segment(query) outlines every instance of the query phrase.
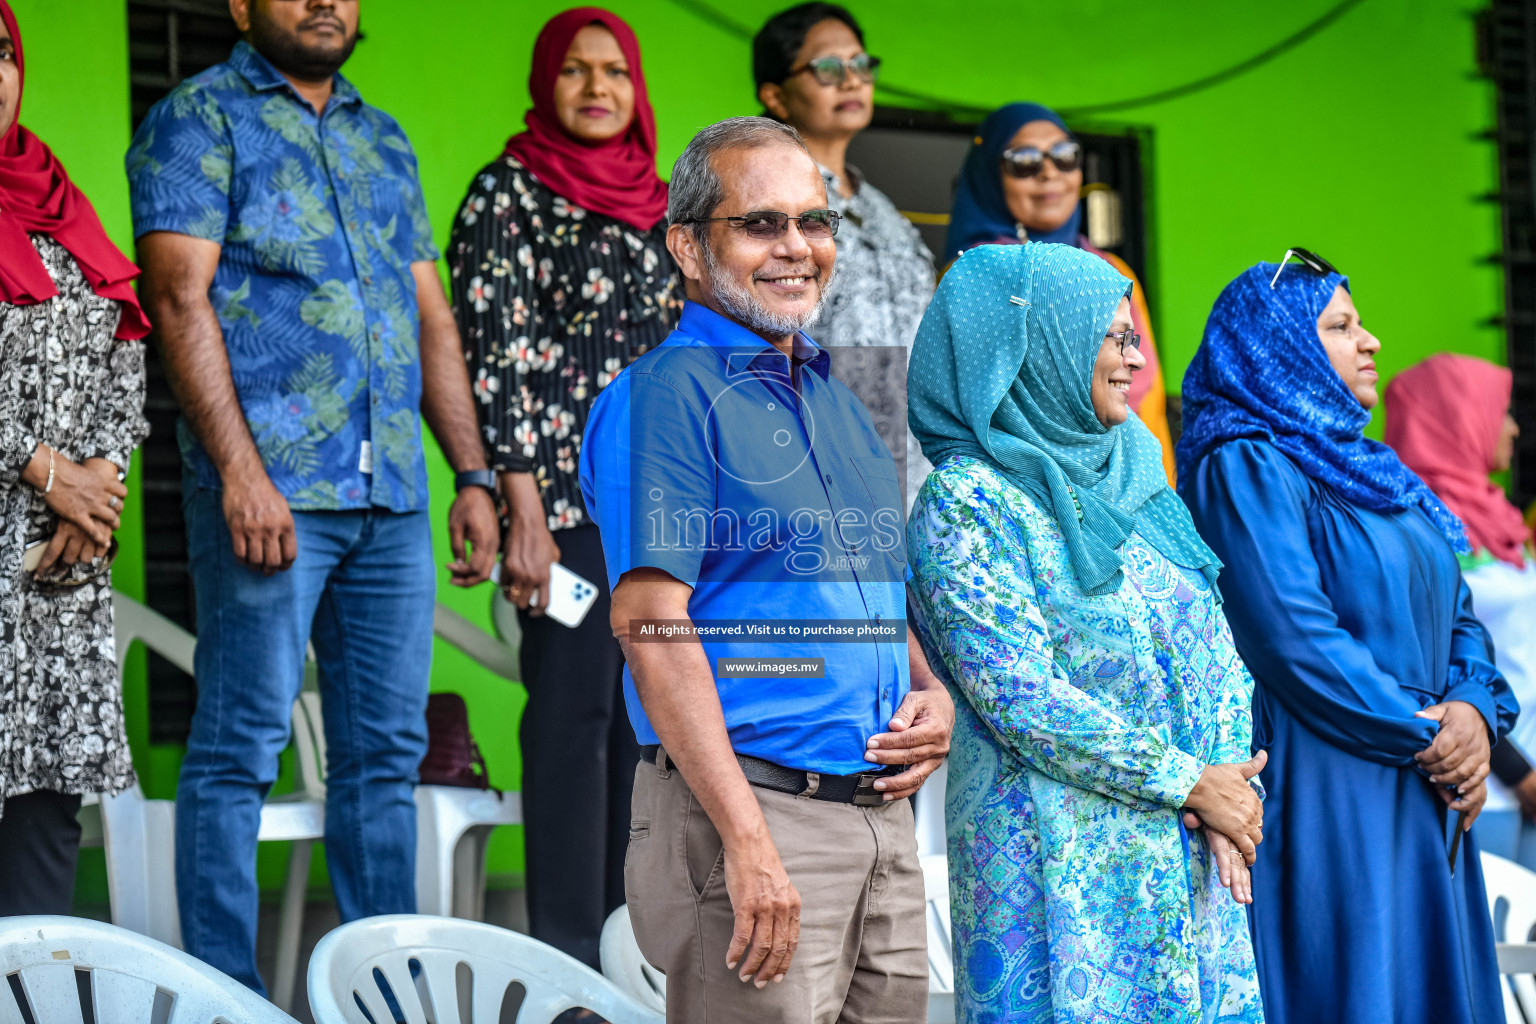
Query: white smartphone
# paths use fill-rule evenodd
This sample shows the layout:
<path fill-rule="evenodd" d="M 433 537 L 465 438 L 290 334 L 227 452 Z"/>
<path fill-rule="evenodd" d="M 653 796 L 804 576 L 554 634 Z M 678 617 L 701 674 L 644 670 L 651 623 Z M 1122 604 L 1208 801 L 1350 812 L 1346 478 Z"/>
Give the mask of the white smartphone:
<path fill-rule="evenodd" d="M 572 628 L 579 625 L 596 599 L 597 589 L 595 585 L 557 563 L 551 564 L 550 586 L 551 596 L 545 601 L 532 601 L 532 607 L 545 604 L 545 613 L 558 622 Z M 500 586 L 502 563 L 498 561 L 493 567 L 490 580 Z"/>
<path fill-rule="evenodd" d="M 35 571 L 42 559 L 51 538 L 35 541 L 25 548 L 23 562 L 23 569 L 26 573 Z"/>
<path fill-rule="evenodd" d="M 549 591 L 545 604 L 545 613 L 558 622 L 573 629 L 580 624 L 596 599 L 598 591 L 595 585 L 556 562 L 551 565 Z"/>

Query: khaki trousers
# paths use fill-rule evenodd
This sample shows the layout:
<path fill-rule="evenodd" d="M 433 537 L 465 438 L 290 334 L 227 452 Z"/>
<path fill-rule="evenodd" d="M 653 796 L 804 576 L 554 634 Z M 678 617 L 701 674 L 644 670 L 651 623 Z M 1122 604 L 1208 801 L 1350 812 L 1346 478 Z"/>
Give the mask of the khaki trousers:
<path fill-rule="evenodd" d="M 735 918 L 724 880 L 723 851 L 719 835 L 678 770 L 642 761 L 636 771 L 630 837 L 625 867 L 626 897 L 636 938 L 648 961 L 667 975 L 667 1020 L 681 1024 L 747 1021 L 768 1024 L 925 1024 L 927 1015 L 926 905 L 910 800 L 872 807 L 830 803 L 753 787 L 786 870 L 802 901 L 799 947 L 783 982 L 758 989 L 725 966 Z"/>

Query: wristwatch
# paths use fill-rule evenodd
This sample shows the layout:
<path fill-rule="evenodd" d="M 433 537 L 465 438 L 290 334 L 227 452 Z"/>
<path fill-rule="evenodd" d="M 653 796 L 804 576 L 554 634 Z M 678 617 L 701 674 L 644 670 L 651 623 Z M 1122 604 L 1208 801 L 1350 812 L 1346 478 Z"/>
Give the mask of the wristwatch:
<path fill-rule="evenodd" d="M 476 469 L 456 473 L 454 479 L 455 492 L 459 492 L 468 487 L 480 487 L 485 489 L 495 502 L 498 496 L 495 473 L 488 469 Z"/>

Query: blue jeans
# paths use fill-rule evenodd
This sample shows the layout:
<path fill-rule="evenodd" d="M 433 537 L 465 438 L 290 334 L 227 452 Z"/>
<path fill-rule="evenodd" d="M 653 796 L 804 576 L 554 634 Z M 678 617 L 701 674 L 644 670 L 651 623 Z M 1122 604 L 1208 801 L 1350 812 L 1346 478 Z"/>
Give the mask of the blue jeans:
<path fill-rule="evenodd" d="M 431 659 L 435 574 L 428 514 L 382 510 L 294 513 L 298 556 L 291 569 L 268 577 L 235 561 L 220 491 L 196 487 L 186 499 L 190 570 L 195 584 L 198 634 L 195 661 L 198 700 L 178 786 L 176 817 L 176 879 L 185 950 L 265 995 L 255 960 L 258 895 L 255 854 L 261 806 L 277 774 L 279 755 L 289 742 L 292 705 L 302 686 L 306 644 L 312 639 L 318 660 L 327 747 L 326 856 L 341 920 L 415 911 L 416 814 L 413 793 L 426 744 L 425 711 Z"/>

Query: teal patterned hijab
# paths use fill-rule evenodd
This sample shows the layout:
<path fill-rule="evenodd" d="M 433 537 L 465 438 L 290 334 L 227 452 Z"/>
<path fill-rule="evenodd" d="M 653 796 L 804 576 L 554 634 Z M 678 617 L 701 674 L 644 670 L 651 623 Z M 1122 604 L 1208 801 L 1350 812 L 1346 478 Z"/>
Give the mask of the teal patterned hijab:
<path fill-rule="evenodd" d="M 1025 245 L 984 245 L 965 252 L 947 272 L 919 328 L 909 366 L 909 425 L 932 464 L 961 454 L 985 461 L 1032 496 L 1061 526 L 1078 582 L 1089 595 L 1116 591 L 1124 577 L 1119 549 L 1133 530 L 1175 564 L 1202 571 L 1214 586 L 1221 562 L 1199 537 L 1184 504 L 1167 484 L 1159 443 L 1133 412 L 1123 425 L 1104 427 L 1091 404 L 1092 369 L 1121 299 L 1129 294 L 1133 284 L 1100 257 L 1071 246 L 1033 242 Z"/>

